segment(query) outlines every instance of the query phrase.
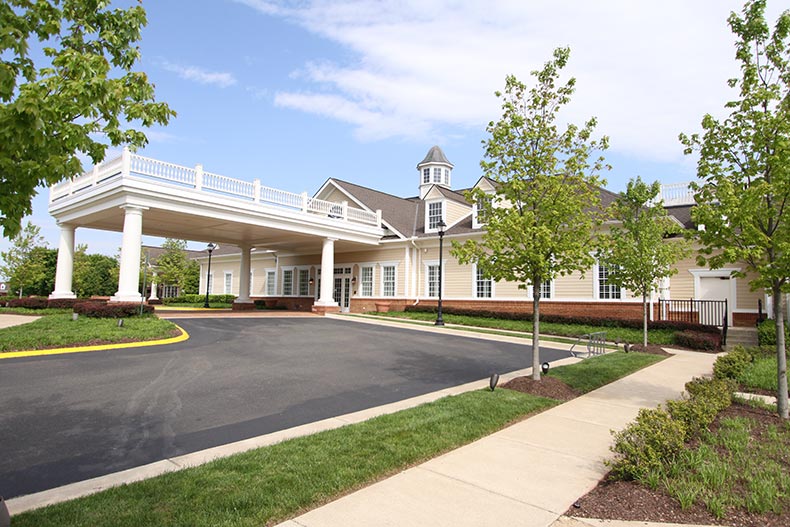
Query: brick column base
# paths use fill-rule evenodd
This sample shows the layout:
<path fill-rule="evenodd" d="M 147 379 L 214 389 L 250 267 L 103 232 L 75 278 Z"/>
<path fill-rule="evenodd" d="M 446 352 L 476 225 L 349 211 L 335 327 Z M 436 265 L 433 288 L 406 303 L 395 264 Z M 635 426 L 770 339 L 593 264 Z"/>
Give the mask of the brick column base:
<path fill-rule="evenodd" d="M 340 306 L 330 306 L 312 305 L 312 312 L 323 316 L 328 313 L 340 313 Z"/>
<path fill-rule="evenodd" d="M 246 302 L 242 303 L 234 302 L 232 305 L 232 311 L 249 311 L 255 309 L 255 304 L 252 302 Z"/>

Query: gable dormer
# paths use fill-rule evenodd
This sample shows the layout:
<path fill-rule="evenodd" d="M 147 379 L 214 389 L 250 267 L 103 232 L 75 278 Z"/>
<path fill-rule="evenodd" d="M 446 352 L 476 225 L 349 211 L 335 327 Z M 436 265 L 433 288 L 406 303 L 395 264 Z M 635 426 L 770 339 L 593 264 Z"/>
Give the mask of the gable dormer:
<path fill-rule="evenodd" d="M 451 178 L 453 166 L 449 161 L 439 146 L 433 146 L 428 152 L 424 159 L 417 166 L 419 178 L 420 199 L 424 199 L 432 185 L 438 185 L 448 189 L 451 189 Z"/>

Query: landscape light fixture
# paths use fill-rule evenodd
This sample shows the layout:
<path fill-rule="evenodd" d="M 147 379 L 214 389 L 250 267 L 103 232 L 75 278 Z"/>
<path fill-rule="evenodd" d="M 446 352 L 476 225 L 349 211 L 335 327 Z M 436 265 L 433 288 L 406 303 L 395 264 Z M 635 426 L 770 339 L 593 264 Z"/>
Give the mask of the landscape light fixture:
<path fill-rule="evenodd" d="M 495 373 L 493 373 L 490 378 L 489 383 L 489 387 L 492 392 L 494 391 L 496 386 L 497 386 L 499 379 L 499 374 Z"/>
<path fill-rule="evenodd" d="M 211 242 L 207 245 L 206 249 L 209 255 L 207 271 L 206 278 L 206 295 L 204 304 L 203 308 L 210 308 L 209 304 L 210 282 L 211 260 L 212 252 L 218 248 L 218 245 Z"/>
<path fill-rule="evenodd" d="M 442 260 L 443 252 L 443 238 L 445 233 L 444 229 L 446 225 L 444 221 L 440 220 L 437 226 L 439 229 L 438 233 L 439 237 L 439 260 L 438 283 L 438 305 L 437 318 L 435 322 L 435 326 L 444 326 L 444 322 L 442 316 L 442 280 L 443 264 Z"/>
<path fill-rule="evenodd" d="M 122 328 L 124 325 L 124 319 L 120 318 L 119 318 L 117 322 L 117 327 Z"/>
<path fill-rule="evenodd" d="M 549 362 L 543 362 L 541 366 L 541 370 L 544 375 L 545 375 L 548 373 L 550 366 Z"/>

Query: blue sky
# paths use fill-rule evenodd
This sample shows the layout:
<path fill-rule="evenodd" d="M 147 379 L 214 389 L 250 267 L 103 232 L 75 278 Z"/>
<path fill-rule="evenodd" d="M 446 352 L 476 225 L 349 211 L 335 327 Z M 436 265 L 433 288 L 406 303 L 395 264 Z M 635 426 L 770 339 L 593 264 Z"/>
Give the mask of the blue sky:
<path fill-rule="evenodd" d="M 478 179 L 486 124 L 501 114 L 494 91 L 502 88 L 507 73 L 528 81 L 530 71 L 540 67 L 555 47 L 569 45 L 572 51 L 566 74 L 577 78 L 577 92 L 562 119 L 576 123 L 597 115 L 600 133 L 610 136 L 608 188 L 619 192 L 633 176 L 670 183 L 694 179 L 695 159 L 683 156 L 677 133 L 696 131 L 705 112 L 721 115 L 724 103 L 731 95 L 724 81 L 737 73 L 732 36 L 725 22 L 730 10 L 740 11 L 741 3 L 729 0 L 634 2 L 626 0 L 570 1 L 451 1 L 409 0 L 394 2 L 363 0 L 272 2 L 261 0 L 145 0 L 149 21 L 141 41 L 142 61 L 137 68 L 148 73 L 158 96 L 179 113 L 167 128 L 151 130 L 144 155 L 191 167 L 199 162 L 209 171 L 295 192 L 315 192 L 328 177 L 337 177 L 401 196 L 416 195 L 418 179 L 415 167 L 432 145 L 439 144 L 454 165 L 453 188 L 469 187 Z M 121 234 L 78 229 L 76 243 L 88 243 L 89 252 L 116 254 Z M 57 247 L 59 229 L 48 214 L 46 189 L 35 199 L 32 219 L 52 247 Z M 769 20 L 775 20 L 781 6 L 774 0 L 768 7 Z M 1 239 L 0 251 L 10 243 Z"/>

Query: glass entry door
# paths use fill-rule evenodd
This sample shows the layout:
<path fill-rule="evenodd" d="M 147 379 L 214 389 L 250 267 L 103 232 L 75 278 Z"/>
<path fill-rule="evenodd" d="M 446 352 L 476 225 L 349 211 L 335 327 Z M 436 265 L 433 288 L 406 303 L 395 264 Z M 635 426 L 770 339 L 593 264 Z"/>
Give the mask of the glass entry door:
<path fill-rule="evenodd" d="M 352 269 L 350 268 L 334 268 L 334 283 L 333 298 L 335 302 L 337 302 L 341 309 L 341 312 L 349 312 L 350 305 Z"/>

